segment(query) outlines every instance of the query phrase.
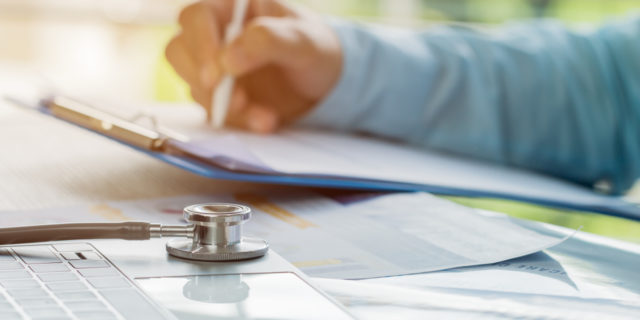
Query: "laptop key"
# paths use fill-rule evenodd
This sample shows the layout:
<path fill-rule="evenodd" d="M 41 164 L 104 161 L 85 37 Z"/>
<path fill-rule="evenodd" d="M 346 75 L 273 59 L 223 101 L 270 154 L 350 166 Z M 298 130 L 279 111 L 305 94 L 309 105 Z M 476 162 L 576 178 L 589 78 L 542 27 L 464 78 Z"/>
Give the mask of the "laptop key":
<path fill-rule="evenodd" d="M 26 298 L 16 299 L 17 303 L 21 306 L 26 309 L 45 307 L 54 307 L 58 305 L 58 303 L 50 297 L 45 297 L 47 298 Z"/>
<path fill-rule="evenodd" d="M 0 271 L 0 279 L 28 279 L 32 278 L 31 274 L 28 271 L 24 270 L 3 270 L 5 271 Z"/>
<path fill-rule="evenodd" d="M 13 250 L 25 263 L 30 264 L 51 263 L 60 262 L 59 258 L 54 254 L 51 250 L 49 246 L 26 246 L 24 247 L 12 247 Z"/>
<path fill-rule="evenodd" d="M 78 312 L 74 312 L 74 314 L 78 319 L 89 320 L 106 320 L 117 319 L 117 318 L 114 314 L 109 311 L 82 311 Z"/>
<path fill-rule="evenodd" d="M 80 260 L 81 258 L 82 257 L 78 256 L 76 252 L 62 252 L 61 254 L 65 260 Z"/>
<path fill-rule="evenodd" d="M 106 261 L 100 260 L 70 260 L 69 262 L 73 267 L 77 269 L 90 268 L 105 268 L 110 267 L 108 263 Z"/>
<path fill-rule="evenodd" d="M 3 249 L 0 249 L 0 261 L 15 261 L 15 259 L 11 254 L 9 250 L 5 248 L 1 248 Z"/>
<path fill-rule="evenodd" d="M 14 289 L 25 288 L 23 289 L 32 288 L 39 288 L 40 284 L 36 281 L 32 279 L 18 280 L 8 280 L 4 279 L 6 280 L 0 280 L 0 285 L 5 288 L 8 289 Z"/>
<path fill-rule="evenodd" d="M 57 307 L 51 307 L 32 309 L 26 309 L 25 312 L 33 319 L 64 319 L 69 318 L 66 312 L 62 308 L 55 306 Z"/>
<path fill-rule="evenodd" d="M 67 260 L 102 260 L 102 259 L 96 252 L 90 251 L 83 251 L 79 252 L 62 252 L 61 255 Z"/>
<path fill-rule="evenodd" d="M 55 273 L 42 273 L 37 275 L 40 280 L 44 282 L 49 282 L 70 281 L 74 281 L 78 280 L 78 278 L 74 273 L 68 272 L 69 273 L 63 272 L 59 272 Z"/>
<path fill-rule="evenodd" d="M 65 302 L 65 306 L 73 312 L 96 310 L 97 311 L 108 311 L 108 309 L 104 303 L 98 300 L 90 300 L 88 301 L 79 301 Z"/>
<path fill-rule="evenodd" d="M 109 277 L 118 276 L 121 274 L 114 268 L 108 267 L 110 268 L 98 268 L 80 269 L 78 270 L 80 274 L 86 278 L 99 277 Z"/>
<path fill-rule="evenodd" d="M 7 320 L 21 320 L 23 319 L 21 315 L 15 311 L 0 311 L 0 319 Z"/>
<path fill-rule="evenodd" d="M 130 319 L 134 320 L 139 319 L 164 319 L 164 316 L 157 311 L 155 307 L 148 302 L 140 293 L 133 289 L 115 289 L 113 290 L 101 290 L 100 292 L 105 299 L 126 319 Z"/>
<path fill-rule="evenodd" d="M 90 251 L 85 251 L 81 252 L 77 252 L 76 254 L 82 259 L 87 260 L 102 260 L 102 256 L 101 258 L 96 252 Z"/>
<path fill-rule="evenodd" d="M 54 292 L 69 291 L 85 291 L 87 290 L 87 286 L 82 282 L 78 281 L 73 281 L 75 282 L 55 282 L 47 283 L 46 285 L 50 290 Z"/>
<path fill-rule="evenodd" d="M 93 293 L 89 291 L 79 291 L 75 292 L 57 292 L 53 294 L 59 299 L 66 302 L 67 301 L 74 301 L 93 300 L 97 300 L 97 298 L 94 293 Z"/>
<path fill-rule="evenodd" d="M 0 312 L 5 312 L 9 311 L 14 310 L 14 308 L 8 301 L 4 300 L 5 301 L 0 301 Z"/>
<path fill-rule="evenodd" d="M 0 261 L 0 270 L 9 270 L 24 269 L 23 265 L 16 261 Z"/>
<path fill-rule="evenodd" d="M 35 288 L 33 289 L 7 289 L 9 295 L 17 299 L 24 298 L 46 297 L 48 297 L 49 293 L 42 288 Z"/>
<path fill-rule="evenodd" d="M 129 282 L 123 278 L 119 277 L 117 278 L 114 277 L 110 278 L 88 278 L 87 280 L 93 287 L 97 289 L 118 288 L 125 288 L 130 287 Z"/>
<path fill-rule="evenodd" d="M 34 272 L 38 273 L 57 272 L 69 271 L 68 267 L 62 263 L 53 263 L 49 264 L 38 264 L 30 265 L 31 270 Z"/>
<path fill-rule="evenodd" d="M 89 244 L 85 243 L 73 243 L 69 244 L 61 244 L 55 245 L 53 246 L 56 251 L 61 252 L 67 252 L 88 251 L 93 251 L 93 249 Z"/>

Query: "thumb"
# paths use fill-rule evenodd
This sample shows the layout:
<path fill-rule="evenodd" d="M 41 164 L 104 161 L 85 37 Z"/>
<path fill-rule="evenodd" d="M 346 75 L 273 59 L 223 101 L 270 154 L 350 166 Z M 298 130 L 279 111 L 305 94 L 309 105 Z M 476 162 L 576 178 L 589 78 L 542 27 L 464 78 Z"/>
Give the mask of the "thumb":
<path fill-rule="evenodd" d="M 222 53 L 221 58 L 222 67 L 229 73 L 236 76 L 242 75 L 269 64 L 277 64 L 283 66 L 293 67 L 302 64 L 311 59 L 312 42 L 302 29 L 299 20 L 287 18 L 265 17 L 259 17 L 248 24 L 243 33 L 231 42 Z"/>

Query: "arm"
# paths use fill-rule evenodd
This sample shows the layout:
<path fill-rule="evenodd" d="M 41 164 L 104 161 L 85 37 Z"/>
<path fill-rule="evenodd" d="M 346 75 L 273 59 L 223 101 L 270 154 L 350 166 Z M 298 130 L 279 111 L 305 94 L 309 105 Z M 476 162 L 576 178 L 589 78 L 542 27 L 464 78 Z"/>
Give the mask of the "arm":
<path fill-rule="evenodd" d="M 603 27 L 595 32 L 585 33 L 571 32 L 560 25 L 549 21 L 509 26 L 495 33 L 485 33 L 457 27 L 437 27 L 421 33 L 402 30 L 363 27 L 349 22 L 334 21 L 333 26 L 339 36 L 343 51 L 343 71 L 338 84 L 324 101 L 303 120 L 303 124 L 366 132 L 406 141 L 413 144 L 534 170 L 590 186 L 604 178 L 611 182 L 615 193 L 624 192 L 640 174 L 640 17 Z"/>

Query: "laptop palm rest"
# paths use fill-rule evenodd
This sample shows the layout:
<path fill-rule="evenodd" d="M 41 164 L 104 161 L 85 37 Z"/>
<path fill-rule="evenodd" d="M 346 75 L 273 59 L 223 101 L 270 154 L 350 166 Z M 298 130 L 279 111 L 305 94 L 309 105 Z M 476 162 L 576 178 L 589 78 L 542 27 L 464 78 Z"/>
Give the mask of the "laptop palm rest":
<path fill-rule="evenodd" d="M 353 319 L 346 311 L 329 297 L 309 284 L 305 275 L 275 252 L 269 251 L 263 258 L 231 262 L 206 262 L 186 260 L 169 256 L 164 249 L 165 239 L 156 239 L 149 241 L 92 241 L 92 244 L 141 289 L 153 302 L 176 318 L 182 320 L 209 319 Z"/>

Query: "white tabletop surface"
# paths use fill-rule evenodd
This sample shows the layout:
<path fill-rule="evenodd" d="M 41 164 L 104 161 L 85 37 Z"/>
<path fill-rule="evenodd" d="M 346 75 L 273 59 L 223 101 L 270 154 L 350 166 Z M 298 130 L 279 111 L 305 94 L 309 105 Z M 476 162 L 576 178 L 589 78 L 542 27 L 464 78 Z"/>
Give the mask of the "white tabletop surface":
<path fill-rule="evenodd" d="M 21 210 L 63 206 L 92 202 L 124 200 L 181 195 L 186 194 L 228 192 L 280 188 L 284 187 L 207 179 L 181 170 L 140 153 L 130 148 L 84 130 L 35 112 L 17 108 L 0 99 L 0 176 L 3 180 L 0 184 L 0 211 Z"/>
<path fill-rule="evenodd" d="M 16 108 L 1 100 L 0 108 L 0 211 L 15 211 L 89 203 L 193 194 L 245 191 L 257 191 L 285 187 L 206 179 L 176 168 L 97 135 L 34 112 Z M 576 281 L 589 281 L 627 292 L 629 296 L 640 295 L 640 279 L 636 267 L 640 265 L 640 247 L 635 245 L 586 234 L 582 234 L 546 252 Z M 351 306 L 361 316 L 368 318 L 387 318 L 392 313 L 405 314 L 409 317 L 442 316 L 456 317 L 462 315 L 449 309 L 437 311 L 432 304 L 383 302 L 383 297 L 373 295 L 372 299 L 381 303 L 357 303 Z M 343 302 L 354 301 L 346 292 L 357 294 L 373 290 L 366 285 L 377 285 L 381 293 L 386 290 L 384 285 L 392 285 L 410 301 L 409 297 L 414 296 L 417 290 L 425 294 L 433 294 L 441 292 L 428 285 L 434 281 L 434 276 L 429 274 L 420 276 L 399 277 L 385 281 L 369 281 L 356 291 L 345 290 L 331 282 L 322 284 L 328 292 L 344 297 Z M 494 286 L 485 292 L 499 292 Z M 467 298 L 469 293 L 457 295 Z M 425 300 L 435 296 L 424 295 Z M 494 313 L 483 316 L 496 317 Z"/>

